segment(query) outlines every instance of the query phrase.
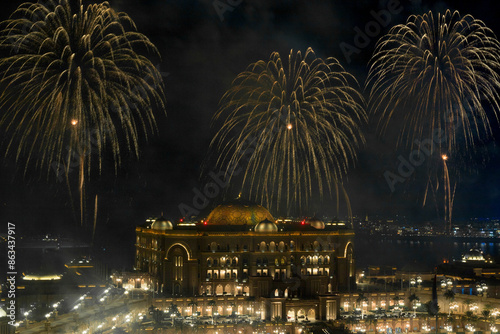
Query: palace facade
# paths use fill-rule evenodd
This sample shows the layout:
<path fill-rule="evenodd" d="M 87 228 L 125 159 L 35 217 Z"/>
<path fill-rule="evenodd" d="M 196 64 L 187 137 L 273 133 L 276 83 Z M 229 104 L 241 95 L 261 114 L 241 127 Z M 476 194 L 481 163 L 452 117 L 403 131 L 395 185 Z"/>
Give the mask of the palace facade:
<path fill-rule="evenodd" d="M 315 218 L 301 221 L 275 220 L 268 210 L 259 205 L 237 201 L 217 206 L 206 218 L 198 222 L 180 221 L 173 223 L 163 218 L 152 220 L 136 228 L 136 251 L 135 266 L 138 271 L 148 273 L 160 305 L 164 301 L 166 308 L 173 300 L 180 304 L 180 309 L 203 316 L 212 316 L 214 312 L 221 315 L 247 314 L 267 319 L 279 318 L 290 321 L 306 319 L 311 321 L 315 319 L 332 320 L 337 318 L 340 306 L 339 291 L 346 291 L 354 288 L 355 268 L 353 253 L 354 232 L 342 223 L 325 223 Z"/>

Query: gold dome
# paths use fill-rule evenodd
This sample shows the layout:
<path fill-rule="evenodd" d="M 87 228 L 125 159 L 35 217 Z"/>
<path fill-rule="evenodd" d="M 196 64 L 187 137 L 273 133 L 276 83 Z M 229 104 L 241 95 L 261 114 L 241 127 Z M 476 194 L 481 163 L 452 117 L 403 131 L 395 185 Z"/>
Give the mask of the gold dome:
<path fill-rule="evenodd" d="M 319 219 L 315 217 L 308 219 L 307 222 L 309 224 L 313 227 L 317 229 L 324 229 L 325 227 L 325 223 Z"/>
<path fill-rule="evenodd" d="M 274 223 L 275 220 L 268 210 L 262 206 L 257 204 L 251 203 L 235 202 L 237 203 L 230 203 L 217 206 L 208 216 L 206 222 L 210 225 L 254 225 L 266 219 Z"/>
<path fill-rule="evenodd" d="M 157 219 L 156 219 L 152 225 L 151 228 L 155 230 L 159 230 L 163 231 L 168 230 L 172 230 L 173 228 L 173 224 L 169 221 L 162 217 Z"/>
<path fill-rule="evenodd" d="M 270 233 L 279 231 L 278 230 L 278 228 L 275 222 L 271 221 L 267 220 L 262 221 L 256 225 L 254 230 L 257 232 Z"/>

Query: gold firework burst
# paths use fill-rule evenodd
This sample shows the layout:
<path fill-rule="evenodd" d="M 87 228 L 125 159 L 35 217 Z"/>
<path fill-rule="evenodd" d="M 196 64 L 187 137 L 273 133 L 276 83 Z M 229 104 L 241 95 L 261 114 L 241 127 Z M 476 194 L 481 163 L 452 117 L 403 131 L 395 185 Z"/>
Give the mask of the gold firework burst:
<path fill-rule="evenodd" d="M 225 120 L 211 143 L 212 149 L 218 153 L 217 165 L 226 170 L 232 180 L 237 166 L 243 170 L 242 189 L 247 191 L 249 198 L 259 200 L 267 206 L 279 206 L 282 199 L 286 199 L 287 210 L 308 201 L 314 186 L 322 196 L 325 186 L 330 191 L 339 185 L 349 166 L 355 160 L 357 148 L 365 141 L 359 126 L 366 120 L 363 98 L 357 89 L 357 81 L 334 58 L 322 59 L 317 57 L 312 49 L 308 48 L 305 54 L 291 51 L 288 58 L 288 66 L 284 65 L 278 52 L 271 53 L 269 61 L 258 61 L 239 74 L 221 100 L 221 106 L 213 120 Z"/>
<path fill-rule="evenodd" d="M 441 160 L 443 164 L 444 215 L 447 233 L 451 228 L 452 212 L 456 183 L 451 187 L 447 153 L 453 153 L 454 171 L 458 174 L 460 160 L 462 169 L 471 159 L 475 146 L 492 135 L 491 120 L 498 121 L 500 77 L 500 45 L 494 33 L 481 21 L 469 15 L 461 16 L 458 11 L 452 12 L 448 10 L 443 14 L 437 14 L 436 19 L 432 12 L 422 15 L 411 15 L 405 24 L 395 26 L 378 42 L 373 56 L 367 83 L 369 91 L 369 110 L 379 122 L 379 127 L 383 132 L 392 126 L 396 127 L 399 134 L 398 145 L 416 146 L 417 150 L 430 152 L 437 151 L 443 159 L 431 159 L 429 163 L 429 179 L 424 197 L 424 206 L 427 196 L 427 192 L 430 188 L 435 195 L 439 188 L 440 180 L 439 173 Z M 436 187 L 430 185 L 435 179 Z"/>
<path fill-rule="evenodd" d="M 127 14 L 114 12 L 107 2 L 72 8 L 67 0 L 49 0 L 44 2 L 22 4 L 1 27 L 0 46 L 5 55 L 0 59 L 1 85 L 0 105 L 3 111 L 0 124 L 11 136 L 8 140 L 8 150 L 15 150 L 18 158 L 24 157 L 27 162 L 36 154 L 37 165 L 46 167 L 55 161 L 63 161 L 67 169 L 71 164 L 63 156 L 64 150 L 68 149 L 68 160 L 76 154 L 84 159 L 89 169 L 91 155 L 84 152 L 95 147 L 100 166 L 103 148 L 108 144 L 118 164 L 121 149 L 126 148 L 138 154 L 138 139 L 140 130 L 146 134 L 156 129 L 152 106 L 156 105 L 163 109 L 164 96 L 161 76 L 150 60 L 140 53 L 150 51 L 158 55 L 156 47 L 143 35 L 137 32 L 133 21 Z M 125 136 L 125 144 L 119 142 L 120 136 Z"/>
<path fill-rule="evenodd" d="M 388 34 L 378 41 L 373 57 L 367 82 L 369 93 L 369 110 L 379 121 L 380 130 L 384 131 L 392 125 L 400 128 L 399 144 L 414 145 L 414 139 L 431 139 L 434 144 L 444 142 L 440 149 L 448 152 L 457 148 L 457 141 L 466 143 L 460 149 L 471 149 L 477 140 L 482 140 L 491 135 L 490 118 L 485 110 L 485 105 L 493 106 L 494 118 L 498 118 L 500 78 L 500 45 L 494 33 L 481 21 L 469 15 L 461 16 L 458 11 L 452 12 L 448 10 L 443 14 L 438 14 L 436 19 L 431 11 L 425 15 L 411 15 L 406 23 L 393 27 Z"/>
<path fill-rule="evenodd" d="M 68 175 L 72 168 L 79 168 L 80 203 L 83 221 L 83 191 L 85 175 L 90 174 L 92 157 L 100 169 L 104 150 L 108 145 L 114 157 L 116 167 L 120 162 L 120 151 L 129 150 L 138 155 L 138 140 L 140 135 L 156 131 L 155 119 L 152 110 L 154 106 L 164 109 L 163 83 L 159 72 L 144 54 L 149 53 L 159 56 L 157 49 L 144 35 L 138 32 L 133 21 L 127 14 L 114 12 L 107 2 L 83 6 L 80 0 L 75 7 L 67 0 L 49 0 L 36 3 L 24 3 L 17 8 L 8 20 L 1 23 L 0 34 L 0 74 L 0 107 L 2 111 L 0 122 L 5 134 L 6 154 L 13 150 L 16 154 L 16 161 L 24 160 L 26 169 L 31 160 L 35 162 L 36 167 L 49 171 L 52 166 Z"/>

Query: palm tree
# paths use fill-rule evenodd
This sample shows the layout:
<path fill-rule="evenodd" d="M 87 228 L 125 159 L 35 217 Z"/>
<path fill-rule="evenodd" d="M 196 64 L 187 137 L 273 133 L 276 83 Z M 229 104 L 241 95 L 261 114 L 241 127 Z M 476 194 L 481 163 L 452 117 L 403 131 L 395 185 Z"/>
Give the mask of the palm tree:
<path fill-rule="evenodd" d="M 435 304 L 434 304 L 432 300 L 430 300 L 424 304 L 429 316 L 433 316 L 433 317 L 437 315 L 439 311 L 439 305 Z"/>
<path fill-rule="evenodd" d="M 368 329 L 370 329 L 370 326 L 373 326 L 373 329 L 376 333 L 376 328 L 378 320 L 374 315 L 368 315 L 367 317 Z"/>
<path fill-rule="evenodd" d="M 467 299 L 463 301 L 463 304 L 466 305 L 467 309 L 467 311 L 470 311 L 470 307 L 473 302 L 471 301 L 473 300 Z"/>
<path fill-rule="evenodd" d="M 367 302 L 368 300 L 368 298 L 362 293 L 361 292 L 356 300 L 356 304 L 357 302 L 358 307 L 360 307 L 361 311 L 361 317 L 363 320 L 364 316 L 363 302 Z"/>
<path fill-rule="evenodd" d="M 448 305 L 449 311 L 448 316 L 450 316 L 451 312 L 451 310 L 450 305 L 453 301 L 455 297 L 455 293 L 451 290 L 447 290 L 444 294 L 445 299 L 448 301 Z"/>
<path fill-rule="evenodd" d="M 416 316 L 417 303 L 420 301 L 420 298 L 414 293 L 408 297 L 409 301 L 412 306 L 414 310 L 414 316 Z"/>
<path fill-rule="evenodd" d="M 491 319 L 491 314 L 490 310 L 484 309 L 481 313 L 481 315 L 480 320 L 481 320 L 487 324 Z M 485 330 L 488 330 L 487 325 L 485 325 Z"/>
<path fill-rule="evenodd" d="M 399 296 L 395 296 L 392 298 L 394 302 L 394 307 L 397 311 L 399 309 L 399 305 L 401 300 L 402 300 Z"/>
<path fill-rule="evenodd" d="M 469 310 L 464 313 L 464 314 L 461 318 L 463 325 L 464 328 L 467 324 L 472 324 L 476 322 L 477 320 L 477 318 L 472 311 Z"/>
<path fill-rule="evenodd" d="M 171 303 L 171 305 L 169 307 L 169 313 L 172 314 L 177 315 L 175 316 L 180 315 L 179 309 L 178 308 L 176 304 Z"/>
<path fill-rule="evenodd" d="M 194 316 L 195 312 L 195 307 L 198 305 L 194 299 L 192 299 L 188 305 L 189 306 L 191 306 L 191 315 Z"/>
<path fill-rule="evenodd" d="M 172 302 L 170 306 L 169 307 L 169 313 L 172 319 L 172 327 L 174 326 L 175 322 L 175 317 L 180 315 L 179 309 L 178 309 L 177 305 Z"/>
<path fill-rule="evenodd" d="M 214 324 L 214 308 L 216 305 L 216 301 L 214 300 L 210 300 L 208 303 L 208 307 L 209 305 L 212 309 L 212 324 Z"/>

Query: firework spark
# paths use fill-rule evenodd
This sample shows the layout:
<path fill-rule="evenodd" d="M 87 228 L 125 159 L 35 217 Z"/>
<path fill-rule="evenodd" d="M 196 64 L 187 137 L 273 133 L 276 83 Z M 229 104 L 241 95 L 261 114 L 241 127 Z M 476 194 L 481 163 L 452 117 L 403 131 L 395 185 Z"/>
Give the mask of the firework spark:
<path fill-rule="evenodd" d="M 450 232 L 454 195 L 457 183 L 452 190 L 446 152 L 454 152 L 454 169 L 458 176 L 460 160 L 462 169 L 470 161 L 477 144 L 486 140 L 492 133 L 491 120 L 498 122 L 500 77 L 500 45 L 494 33 L 481 21 L 469 15 L 461 16 L 458 11 L 452 12 L 448 10 L 443 14 L 438 14 L 436 19 L 432 12 L 422 15 L 411 15 L 405 24 L 395 26 L 378 42 L 373 56 L 367 83 L 369 91 L 369 111 L 378 120 L 380 129 L 384 132 L 392 125 L 398 128 L 398 145 L 416 146 L 420 150 L 429 148 L 420 147 L 420 143 L 426 141 L 431 144 L 430 152 L 435 151 L 441 154 L 443 165 L 444 215 L 447 231 Z M 424 206 L 429 186 L 435 194 L 439 188 L 438 159 L 430 160 L 429 179 L 424 197 Z M 436 183 L 435 191 L 431 184 L 431 174 Z"/>
<path fill-rule="evenodd" d="M 143 53 L 147 52 L 159 56 L 157 49 L 145 36 L 137 32 L 133 20 L 126 13 L 116 13 L 107 2 L 83 6 L 80 0 L 77 6 L 72 6 L 68 0 L 48 0 L 43 2 L 21 4 L 8 20 L 1 23 L 0 40 L 0 70 L 2 74 L 0 78 L 0 107 L 3 112 L 0 118 L 0 125 L 8 135 L 6 152 L 15 151 L 17 160 L 25 160 L 26 169 L 30 161 L 35 161 L 36 167 L 49 170 L 53 161 L 62 162 L 67 176 L 75 156 L 79 157 L 80 185 L 81 190 L 85 174 L 90 174 L 92 156 L 100 169 L 104 150 L 109 145 L 114 157 L 116 167 L 120 162 L 120 152 L 126 149 L 138 154 L 138 139 L 141 133 L 156 132 L 155 120 L 152 110 L 153 105 L 164 110 L 164 99 L 162 79 L 159 72 Z M 68 150 L 67 156 L 63 156 L 63 150 Z M 92 147 L 94 155 L 88 154 Z"/>
<path fill-rule="evenodd" d="M 432 12 L 422 15 L 411 15 L 405 24 L 395 26 L 377 44 L 373 57 L 367 83 L 369 90 L 369 110 L 379 121 L 380 128 L 383 132 L 391 125 L 396 125 L 400 130 L 399 143 L 414 145 L 414 139 L 430 139 L 434 142 L 446 142 L 440 149 L 444 151 L 456 150 L 457 142 L 465 142 L 463 149 L 472 148 L 477 140 L 483 140 L 491 135 L 490 120 L 482 102 L 492 106 L 494 110 L 494 118 L 498 120 L 499 96 L 500 45 L 495 35 L 483 22 L 468 15 L 462 17 L 457 11 L 452 12 L 448 10 L 443 14 L 438 14 L 436 20 Z M 438 133 L 434 129 L 441 129 L 444 134 Z M 445 138 L 434 140 L 437 135 Z"/>
<path fill-rule="evenodd" d="M 314 185 L 322 196 L 325 182 L 329 191 L 340 184 L 350 164 L 355 160 L 357 148 L 365 141 L 359 127 L 366 119 L 363 99 L 357 89 L 357 81 L 333 58 L 324 59 L 318 58 L 310 47 L 304 55 L 291 51 L 285 67 L 278 52 L 272 53 L 269 61 L 258 61 L 239 74 L 221 100 L 221 107 L 213 120 L 224 119 L 210 146 L 218 155 L 217 165 L 223 167 L 239 165 L 244 169 L 241 188 L 248 190 L 249 198 L 256 199 L 267 205 L 279 207 L 282 198 L 286 198 L 287 210 L 310 197 Z"/>

